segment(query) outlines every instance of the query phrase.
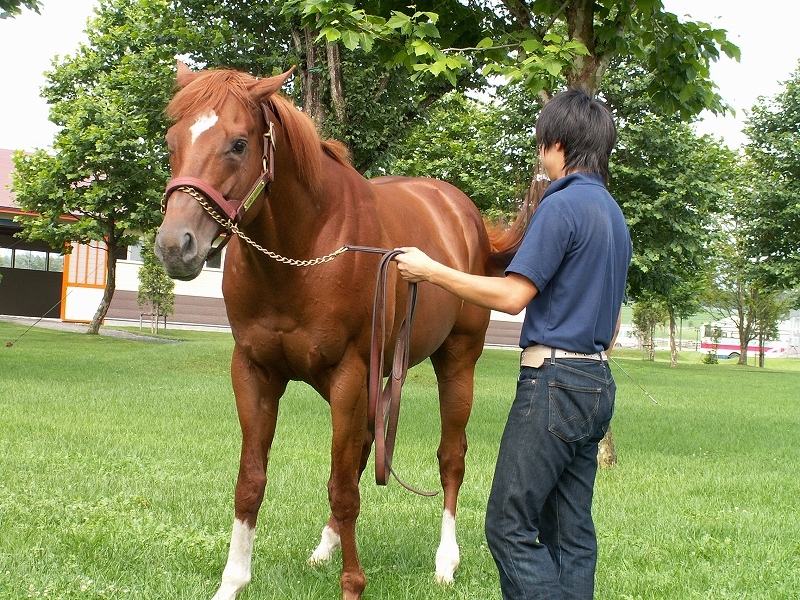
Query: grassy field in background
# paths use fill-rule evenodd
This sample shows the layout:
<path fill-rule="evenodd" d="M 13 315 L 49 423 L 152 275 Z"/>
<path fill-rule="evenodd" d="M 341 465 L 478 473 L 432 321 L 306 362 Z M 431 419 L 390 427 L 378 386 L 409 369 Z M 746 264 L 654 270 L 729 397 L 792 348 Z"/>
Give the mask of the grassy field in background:
<path fill-rule="evenodd" d="M 227 334 L 169 331 L 181 343 L 154 343 L 33 329 L 11 346 L 25 328 L 0 322 L 0 598 L 201 599 L 213 596 L 227 555 L 240 437 L 228 371 L 232 340 Z M 618 394 L 613 429 L 619 457 L 617 468 L 599 473 L 595 494 L 595 517 L 600 545 L 596 599 L 800 599 L 800 360 L 768 359 L 766 370 L 732 364 L 702 365 L 699 354 L 682 352 L 678 369 L 671 369 L 664 353 L 653 363 L 642 361 L 639 351 L 614 353 Z M 358 525 L 360 556 L 369 581 L 365 599 L 500 600 L 497 575 L 483 536 L 483 518 L 499 437 L 513 396 L 517 354 L 491 349 L 480 361 L 475 406 L 470 424 L 466 479 L 460 499 L 457 528 L 463 557 L 453 587 L 438 587 L 433 580 L 433 563 L 440 523 L 441 498 L 419 498 L 395 484 L 375 487 L 370 463 L 362 484 L 362 512 Z M 327 405 L 304 384 L 292 384 L 283 400 L 255 547 L 253 582 L 239 600 L 338 598 L 339 556 L 328 566 L 312 568 L 305 563 L 329 514 L 325 486 L 329 470 L 330 419 Z M 438 409 L 433 371 L 428 363 L 412 369 L 404 391 L 395 462 L 398 473 L 416 487 L 437 489 Z M 655 405 L 639 386 L 659 401 Z"/>

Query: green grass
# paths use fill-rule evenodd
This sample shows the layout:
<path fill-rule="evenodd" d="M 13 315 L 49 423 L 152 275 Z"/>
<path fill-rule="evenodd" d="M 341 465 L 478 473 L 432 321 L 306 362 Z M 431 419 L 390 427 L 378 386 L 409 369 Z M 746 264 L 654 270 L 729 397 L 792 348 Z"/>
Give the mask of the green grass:
<path fill-rule="evenodd" d="M 223 333 L 168 332 L 183 343 L 160 344 L 32 329 L 9 348 L 25 328 L 0 322 L 0 598 L 88 598 L 191 599 L 212 597 L 227 555 L 240 438 L 228 372 L 231 338 Z M 613 428 L 620 464 L 598 475 L 594 509 L 600 544 L 597 599 L 787 599 L 800 597 L 800 487 L 797 443 L 800 438 L 800 360 L 769 360 L 766 368 L 700 364 L 700 354 L 682 354 L 678 369 L 669 368 L 667 355 L 659 353 L 655 363 L 642 362 L 639 351 L 615 352 L 615 359 L 635 382 L 614 366 L 619 390 Z M 433 559 L 439 530 L 441 498 L 416 497 L 393 482 L 387 487 L 374 486 L 371 463 L 364 476 L 359 534 L 360 557 L 368 578 L 367 599 L 500 599 L 497 574 L 483 537 L 483 518 L 498 442 L 514 389 L 516 352 L 487 351 L 479 364 L 476 402 L 469 428 L 470 447 L 458 515 L 462 562 L 452 588 L 433 584 Z M 337 598 L 340 560 L 316 569 L 305 565 L 328 514 L 325 485 L 329 470 L 330 419 L 327 405 L 305 385 L 292 384 L 283 400 L 254 553 L 254 580 L 240 600 Z M 404 392 L 395 468 L 412 485 L 435 490 L 438 484 L 435 450 L 438 439 L 435 381 L 428 363 L 412 370 Z M 639 389 L 639 384 L 659 401 L 656 405 Z"/>

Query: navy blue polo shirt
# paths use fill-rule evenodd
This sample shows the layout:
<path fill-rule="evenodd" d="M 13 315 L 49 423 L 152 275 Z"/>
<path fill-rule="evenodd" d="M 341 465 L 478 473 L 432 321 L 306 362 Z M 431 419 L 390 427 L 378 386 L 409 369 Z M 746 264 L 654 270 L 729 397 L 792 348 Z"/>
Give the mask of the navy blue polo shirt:
<path fill-rule="evenodd" d="M 608 349 L 611 343 L 625 291 L 627 273 L 632 253 L 631 239 L 621 210 L 604 185 L 601 176 L 582 172 L 568 175 L 550 184 L 532 218 L 520 248 L 505 273 L 522 274 L 536 285 L 538 292 L 526 309 L 520 341 L 521 348 L 541 344 L 574 352 L 593 353 Z"/>

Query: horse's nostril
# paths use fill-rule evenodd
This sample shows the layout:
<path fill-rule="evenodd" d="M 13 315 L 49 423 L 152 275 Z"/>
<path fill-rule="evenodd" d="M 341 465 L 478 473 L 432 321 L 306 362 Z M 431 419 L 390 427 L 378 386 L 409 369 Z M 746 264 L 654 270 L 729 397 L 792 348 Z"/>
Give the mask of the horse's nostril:
<path fill-rule="evenodd" d="M 184 241 L 182 251 L 184 257 L 191 256 L 195 254 L 195 242 L 194 238 L 191 234 L 187 232 L 184 236 Z"/>

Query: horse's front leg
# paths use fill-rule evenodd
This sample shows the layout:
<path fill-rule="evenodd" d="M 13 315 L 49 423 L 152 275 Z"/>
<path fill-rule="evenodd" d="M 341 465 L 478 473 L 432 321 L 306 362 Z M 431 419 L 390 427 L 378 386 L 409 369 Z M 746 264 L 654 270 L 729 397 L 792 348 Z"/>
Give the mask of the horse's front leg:
<path fill-rule="evenodd" d="M 341 588 L 343 600 L 359 600 L 366 585 L 366 579 L 357 554 L 356 537 L 356 521 L 360 511 L 359 479 L 367 421 L 366 367 L 359 359 L 345 362 L 331 380 L 329 401 L 331 406 L 332 426 L 331 473 L 328 484 L 328 492 L 331 514 L 332 529 L 338 534 L 341 546 L 342 558 Z"/>
<path fill-rule="evenodd" d="M 242 445 L 238 478 L 235 493 L 235 515 L 228 558 L 222 577 L 221 586 L 212 600 L 231 600 L 251 581 L 251 563 L 256 521 L 263 498 L 267 479 L 266 474 L 269 451 L 274 437 L 279 401 L 288 381 L 256 367 L 237 345 L 234 350 L 231 366 L 231 373 L 239 420 L 242 432 Z"/>

